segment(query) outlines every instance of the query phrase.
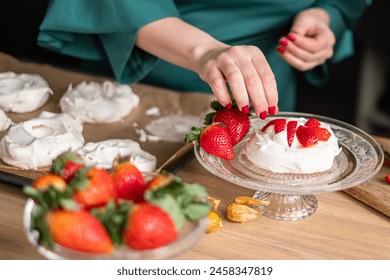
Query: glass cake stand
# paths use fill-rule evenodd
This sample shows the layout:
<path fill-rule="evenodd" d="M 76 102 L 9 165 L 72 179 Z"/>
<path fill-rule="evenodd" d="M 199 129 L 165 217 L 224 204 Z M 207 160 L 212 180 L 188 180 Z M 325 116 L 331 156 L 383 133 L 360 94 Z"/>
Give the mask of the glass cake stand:
<path fill-rule="evenodd" d="M 292 221 L 307 218 L 316 211 L 318 204 L 315 194 L 341 190 L 359 185 L 374 176 L 380 169 L 383 163 L 383 152 L 381 147 L 370 135 L 356 127 L 347 123 L 327 117 L 311 114 L 286 112 L 288 113 L 280 113 L 276 116 L 270 117 L 265 121 L 257 118 L 251 120 L 251 129 L 241 142 L 235 145 L 235 158 L 230 161 L 208 154 L 196 143 L 194 147 L 195 156 L 204 168 L 213 174 L 227 181 L 256 191 L 253 197 L 260 200 L 265 200 L 270 202 L 268 206 L 261 206 L 265 216 L 276 219 Z M 337 137 L 342 150 L 335 159 L 331 168 L 324 172 L 306 174 L 284 173 L 275 173 L 260 168 L 249 161 L 243 152 L 243 147 L 256 128 L 260 127 L 273 118 L 288 118 L 290 117 L 315 118 L 322 122 L 328 123 Z"/>

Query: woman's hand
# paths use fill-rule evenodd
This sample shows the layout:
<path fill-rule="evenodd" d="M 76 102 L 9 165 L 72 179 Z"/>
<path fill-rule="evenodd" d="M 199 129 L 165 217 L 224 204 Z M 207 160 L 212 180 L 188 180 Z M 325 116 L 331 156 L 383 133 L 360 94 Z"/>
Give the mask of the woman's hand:
<path fill-rule="evenodd" d="M 264 119 L 270 114 L 273 115 L 278 111 L 277 105 L 278 99 L 278 95 L 275 77 L 266 59 L 260 49 L 254 46 L 223 46 L 219 45 L 211 48 L 199 55 L 197 71 L 202 80 L 209 84 L 215 97 L 221 104 L 229 106 L 232 102 L 228 92 L 227 85 L 229 86 L 239 109 L 246 113 L 249 113 L 249 96 L 257 116 Z"/>
<path fill-rule="evenodd" d="M 256 115 L 264 119 L 267 117 L 268 113 L 272 115 L 278 112 L 278 95 L 275 77 L 262 52 L 255 46 L 229 46 L 217 40 L 203 31 L 177 18 L 165 18 L 143 26 L 139 31 L 136 43 L 138 47 L 154 55 L 177 65 L 196 72 L 202 80 L 208 83 L 217 100 L 224 106 L 229 107 L 232 103 L 227 87 L 229 86 L 239 109 L 245 113 L 249 113 L 249 99 L 251 99 Z"/>
<path fill-rule="evenodd" d="M 306 71 L 312 69 L 317 66 L 322 64 L 332 56 L 334 51 L 335 37 L 329 26 L 330 19 L 329 16 L 325 10 L 317 8 L 312 8 L 301 12 L 295 17 L 290 32 L 287 36 L 280 39 L 277 49 L 278 52 L 283 59 L 295 68 L 301 71 Z"/>

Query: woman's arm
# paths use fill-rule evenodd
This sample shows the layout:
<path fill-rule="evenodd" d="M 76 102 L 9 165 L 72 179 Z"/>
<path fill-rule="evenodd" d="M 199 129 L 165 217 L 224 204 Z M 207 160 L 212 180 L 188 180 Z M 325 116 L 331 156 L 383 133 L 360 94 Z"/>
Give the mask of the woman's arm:
<path fill-rule="evenodd" d="M 193 71 L 199 74 L 200 78 L 207 83 L 218 101 L 225 106 L 232 103 L 228 91 L 226 82 L 230 88 L 239 108 L 245 112 L 249 112 L 249 96 L 257 116 L 265 119 L 268 114 L 274 114 L 278 111 L 277 106 L 278 96 L 276 83 L 274 75 L 266 59 L 259 48 L 252 46 L 229 46 L 215 39 L 205 32 L 177 18 L 170 17 L 162 19 L 143 26 L 139 31 L 136 41 L 138 47 L 156 56 L 169 62 Z"/>

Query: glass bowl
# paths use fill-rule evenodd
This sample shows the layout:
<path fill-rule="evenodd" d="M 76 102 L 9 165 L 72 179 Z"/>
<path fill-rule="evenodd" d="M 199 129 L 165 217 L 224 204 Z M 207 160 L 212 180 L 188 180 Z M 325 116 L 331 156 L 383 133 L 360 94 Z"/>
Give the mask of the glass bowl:
<path fill-rule="evenodd" d="M 187 220 L 184 226 L 180 232 L 176 241 L 165 246 L 150 250 L 133 250 L 124 245 L 115 248 L 114 252 L 107 254 L 88 253 L 65 248 L 63 246 L 56 244 L 51 249 L 45 246 L 38 244 L 39 233 L 35 230 L 31 230 L 31 214 L 36 206 L 32 199 L 28 199 L 25 206 L 23 217 L 24 228 L 27 238 L 31 245 L 35 247 L 39 253 L 48 259 L 69 259 L 84 260 L 88 259 L 97 260 L 107 259 L 108 260 L 126 260 L 124 259 L 139 260 L 168 259 L 172 259 L 180 255 L 191 248 L 200 240 L 204 233 L 205 233 L 208 221 L 207 217 L 197 222 L 191 222 Z"/>

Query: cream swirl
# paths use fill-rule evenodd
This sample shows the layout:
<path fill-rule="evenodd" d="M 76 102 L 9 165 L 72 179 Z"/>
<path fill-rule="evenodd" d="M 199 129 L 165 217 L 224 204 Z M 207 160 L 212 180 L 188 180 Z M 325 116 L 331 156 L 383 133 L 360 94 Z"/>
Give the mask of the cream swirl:
<path fill-rule="evenodd" d="M 7 112 L 24 113 L 33 111 L 39 108 L 45 104 L 50 96 L 53 92 L 49 87 L 46 81 L 41 76 L 34 74 L 17 74 L 13 72 L 0 73 L 0 108 Z"/>
<path fill-rule="evenodd" d="M 0 109 L 0 132 L 5 130 L 9 128 L 12 124 L 13 123 L 11 119 L 8 118 L 8 117 L 2 109 Z"/>
<path fill-rule="evenodd" d="M 50 166 L 53 160 L 62 153 L 68 151 L 75 151 L 84 145 L 84 139 L 82 132 L 83 128 L 82 124 L 69 115 L 65 114 L 59 114 L 43 111 L 38 117 L 30 120 L 12 125 L 8 132 L 0 141 L 0 156 L 1 160 L 10 165 L 25 169 L 34 169 L 41 167 Z"/>
<path fill-rule="evenodd" d="M 142 172 L 150 173 L 155 171 L 157 160 L 155 156 L 142 150 L 138 142 L 136 142 L 130 139 L 111 139 L 99 142 L 91 142 L 87 143 L 81 148 L 77 152 L 86 163 L 89 166 L 97 166 L 103 168 L 111 168 L 115 159 L 118 157 L 129 157 L 129 161 L 132 163 Z"/>
<path fill-rule="evenodd" d="M 60 101 L 60 105 L 62 113 L 68 113 L 77 119 L 84 123 L 111 123 L 119 121 L 128 115 L 134 108 L 138 106 L 140 98 L 132 90 L 130 86 L 105 81 L 102 83 L 84 81 L 75 87 L 70 85 Z"/>

